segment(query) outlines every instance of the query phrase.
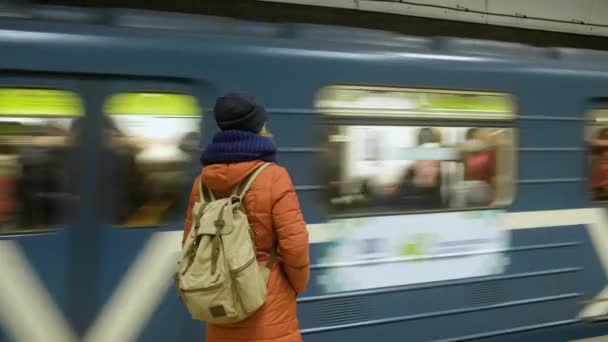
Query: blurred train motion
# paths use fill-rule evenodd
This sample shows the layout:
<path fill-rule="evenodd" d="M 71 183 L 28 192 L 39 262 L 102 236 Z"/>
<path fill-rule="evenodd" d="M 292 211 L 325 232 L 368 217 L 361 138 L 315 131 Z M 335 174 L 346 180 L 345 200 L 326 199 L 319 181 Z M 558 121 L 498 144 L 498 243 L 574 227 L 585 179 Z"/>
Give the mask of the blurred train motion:
<path fill-rule="evenodd" d="M 608 220 L 605 214 L 608 192 L 608 53 L 460 39 L 407 37 L 386 32 L 299 24 L 267 24 L 208 17 L 116 9 L 92 11 L 78 8 L 30 7 L 0 13 L 0 328 L 0 340 L 61 341 L 79 336 L 88 341 L 155 341 L 204 340 L 204 325 L 190 319 L 173 291 L 171 277 L 178 256 L 187 200 L 202 148 L 217 129 L 207 117 L 217 95 L 230 91 L 252 91 L 271 113 L 269 124 L 279 148 L 279 162 L 291 172 L 309 226 L 313 267 L 310 288 L 299 297 L 300 325 L 306 341 L 413 341 L 515 340 L 562 341 L 608 334 L 608 327 L 600 323 L 607 316 Z"/>
<path fill-rule="evenodd" d="M 132 226 L 156 225 L 183 219 L 182 207 L 177 207 L 177 198 L 191 185 L 191 177 L 187 172 L 197 158 L 199 135 L 200 112 L 195 101 L 183 95 L 144 93 L 121 94 L 109 100 L 100 123 L 101 134 L 99 158 L 105 161 L 100 168 L 101 177 L 114 177 L 106 183 L 114 185 L 97 191 L 99 203 L 103 206 L 99 216 L 104 223 Z M 84 131 L 83 106 L 76 94 L 56 90 L 21 88 L 0 88 L 2 144 L 2 179 L 3 189 L 0 221 L 4 232 L 47 229 L 66 222 L 68 213 L 78 211 L 78 192 L 80 153 Z M 184 101 L 170 106 L 185 106 L 165 108 L 171 102 Z M 148 115 L 152 108 L 155 112 Z"/>

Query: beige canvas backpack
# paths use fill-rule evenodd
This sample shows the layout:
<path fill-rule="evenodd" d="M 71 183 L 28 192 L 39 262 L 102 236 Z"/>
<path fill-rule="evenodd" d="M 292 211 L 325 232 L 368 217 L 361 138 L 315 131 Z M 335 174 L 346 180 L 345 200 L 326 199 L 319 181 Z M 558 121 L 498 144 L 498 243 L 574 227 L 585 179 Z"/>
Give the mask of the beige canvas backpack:
<path fill-rule="evenodd" d="M 274 243 L 270 259 L 264 267 L 258 265 L 251 231 L 243 203 L 244 196 L 256 178 L 271 163 L 266 163 L 261 166 L 233 190 L 231 196 L 219 199 L 199 181 L 200 200 L 193 207 L 193 225 L 185 242 L 181 259 L 179 260 L 175 279 L 179 296 L 185 304 L 193 318 L 216 324 L 239 322 L 250 316 L 262 306 L 266 299 L 268 278 L 275 258 L 276 250 Z"/>

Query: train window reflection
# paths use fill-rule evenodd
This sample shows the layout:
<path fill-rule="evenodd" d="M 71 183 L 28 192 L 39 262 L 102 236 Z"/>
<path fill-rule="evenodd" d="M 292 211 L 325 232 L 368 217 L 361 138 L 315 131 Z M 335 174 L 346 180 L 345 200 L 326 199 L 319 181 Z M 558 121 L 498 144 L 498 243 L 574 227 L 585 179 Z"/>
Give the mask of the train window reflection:
<path fill-rule="evenodd" d="M 198 159 L 200 138 L 201 110 L 196 99 L 192 95 L 142 92 L 117 94 L 108 99 L 105 108 L 105 131 L 103 135 L 102 154 L 105 161 L 101 175 L 104 200 L 99 202 L 103 205 L 101 214 L 105 223 L 130 227 L 148 227 L 181 222 L 193 177 L 193 171 Z"/>
<path fill-rule="evenodd" d="M 0 233 L 8 233 L 48 229 L 65 223 L 66 206 L 77 194 L 77 185 L 67 174 L 67 158 L 73 142 L 71 131 L 73 120 L 83 114 L 83 105 L 78 95 L 72 92 L 50 89 L 20 88 L 0 88 Z"/>

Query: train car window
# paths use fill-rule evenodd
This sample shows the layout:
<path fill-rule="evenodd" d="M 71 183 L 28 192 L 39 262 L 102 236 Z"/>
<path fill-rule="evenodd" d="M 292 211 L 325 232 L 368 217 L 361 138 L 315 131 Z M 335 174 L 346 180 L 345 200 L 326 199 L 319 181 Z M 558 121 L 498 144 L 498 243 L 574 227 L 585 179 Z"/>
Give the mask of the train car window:
<path fill-rule="evenodd" d="M 587 156 L 588 160 L 588 165 L 590 193 L 592 200 L 598 202 L 603 202 L 608 201 L 608 109 L 595 109 L 589 114 L 586 129 L 586 139 L 589 151 Z"/>
<path fill-rule="evenodd" d="M 324 180 L 328 202 L 333 214 L 355 214 L 362 213 L 447 210 L 506 206 L 513 198 L 514 142 L 514 131 L 512 127 L 514 112 L 510 97 L 502 94 L 471 93 L 370 87 L 333 86 L 321 90 L 316 103 L 317 109 L 325 114 L 326 133 L 324 162 L 325 170 Z"/>
<path fill-rule="evenodd" d="M 54 89 L 10 88 L 0 88 L 0 233 L 10 233 L 51 229 L 65 222 L 66 206 L 76 192 L 71 178 L 66 176 L 67 160 L 73 140 L 72 132 L 74 119 L 83 115 L 83 104 L 79 96 L 72 92 Z"/>
<path fill-rule="evenodd" d="M 133 92 L 116 94 L 108 99 L 105 105 L 103 156 L 105 170 L 101 184 L 107 184 L 106 200 L 100 202 L 103 207 L 101 214 L 104 222 L 125 227 L 149 227 L 183 222 L 186 203 L 194 175 L 193 170 L 198 158 L 202 115 L 197 99 L 191 95 L 171 93 Z"/>

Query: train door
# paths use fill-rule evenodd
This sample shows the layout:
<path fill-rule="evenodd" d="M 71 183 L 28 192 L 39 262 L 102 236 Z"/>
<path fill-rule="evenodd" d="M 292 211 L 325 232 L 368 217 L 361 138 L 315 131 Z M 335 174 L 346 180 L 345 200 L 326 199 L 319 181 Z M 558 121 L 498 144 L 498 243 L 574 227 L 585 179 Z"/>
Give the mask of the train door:
<path fill-rule="evenodd" d="M 77 178 L 70 176 L 81 172 L 83 157 L 91 146 L 84 144 L 73 135 L 74 126 L 86 124 L 93 105 L 94 84 L 79 76 L 66 74 L 49 75 L 0 72 L 0 273 L 0 340 L 24 340 L 70 341 L 74 336 L 69 317 L 73 302 L 71 268 L 74 250 L 71 245 L 72 232 L 84 230 L 92 223 L 83 213 L 88 204 L 82 185 L 86 183 L 86 177 Z"/>
<path fill-rule="evenodd" d="M 97 153 L 98 165 L 94 200 L 97 219 L 101 227 L 99 261 L 99 309 L 85 336 L 91 341 L 146 340 L 180 340 L 184 338 L 203 338 L 203 328 L 191 320 L 172 290 L 172 277 L 181 248 L 181 237 L 188 200 L 193 181 L 200 169 L 199 156 L 203 133 L 203 111 L 213 103 L 214 92 L 208 85 L 182 80 L 152 79 L 102 80 L 101 94 L 102 102 L 98 123 L 99 143 Z"/>

